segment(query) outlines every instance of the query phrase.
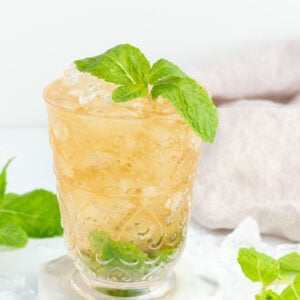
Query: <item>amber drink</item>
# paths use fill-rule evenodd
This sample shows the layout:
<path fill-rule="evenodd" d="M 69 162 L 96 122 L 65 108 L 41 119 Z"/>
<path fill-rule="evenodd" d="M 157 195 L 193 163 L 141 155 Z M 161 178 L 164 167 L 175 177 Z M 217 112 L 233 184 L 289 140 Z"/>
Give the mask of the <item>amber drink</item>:
<path fill-rule="evenodd" d="M 111 94 L 116 85 L 104 81 L 86 73 L 80 73 L 73 67 L 65 72 L 64 77 L 50 84 L 45 90 L 44 95 L 48 108 L 50 141 L 53 151 L 55 172 L 57 179 L 57 187 L 66 244 L 78 270 L 72 280 L 82 295 L 89 299 L 111 299 L 111 297 L 125 297 L 129 299 L 159 299 L 171 292 L 175 281 L 170 271 L 181 254 L 184 245 L 192 197 L 192 189 L 196 165 L 200 149 L 199 140 L 191 129 L 167 100 L 159 98 L 155 101 L 147 97 L 137 99 L 124 103 L 114 103 L 111 99 Z"/>

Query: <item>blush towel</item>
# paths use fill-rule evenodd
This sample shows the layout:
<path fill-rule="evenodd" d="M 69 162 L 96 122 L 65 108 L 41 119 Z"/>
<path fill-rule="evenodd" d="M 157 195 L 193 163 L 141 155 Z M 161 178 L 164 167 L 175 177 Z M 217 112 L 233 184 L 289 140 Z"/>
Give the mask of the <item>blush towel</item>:
<path fill-rule="evenodd" d="M 300 241 L 300 41 L 290 41 L 263 46 L 246 54 L 202 68 L 198 74 L 192 75 L 210 91 L 218 106 L 219 118 L 219 129 L 214 144 L 202 144 L 202 151 L 195 186 L 193 216 L 198 222 L 211 229 L 223 228 L 230 229 L 234 228 L 247 216 L 252 216 L 257 220 L 262 232 L 288 238 L 295 241 Z"/>

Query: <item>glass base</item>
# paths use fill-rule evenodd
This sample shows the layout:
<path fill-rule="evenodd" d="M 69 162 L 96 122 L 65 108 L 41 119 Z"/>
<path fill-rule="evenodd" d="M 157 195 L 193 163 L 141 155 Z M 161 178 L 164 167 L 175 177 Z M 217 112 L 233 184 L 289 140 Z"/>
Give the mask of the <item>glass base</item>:
<path fill-rule="evenodd" d="M 148 285 L 145 287 L 132 287 L 135 283 L 128 283 L 125 287 L 122 283 L 122 287 L 116 283 L 111 282 L 109 285 L 106 280 L 101 286 L 101 281 L 97 280 L 97 287 L 92 288 L 83 280 L 78 270 L 75 270 L 71 277 L 71 284 L 76 291 L 83 297 L 88 300 L 108 300 L 121 298 L 125 298 L 128 300 L 151 300 L 166 299 L 175 292 L 176 288 L 176 276 L 172 271 L 165 280 L 153 283 L 152 285 Z"/>

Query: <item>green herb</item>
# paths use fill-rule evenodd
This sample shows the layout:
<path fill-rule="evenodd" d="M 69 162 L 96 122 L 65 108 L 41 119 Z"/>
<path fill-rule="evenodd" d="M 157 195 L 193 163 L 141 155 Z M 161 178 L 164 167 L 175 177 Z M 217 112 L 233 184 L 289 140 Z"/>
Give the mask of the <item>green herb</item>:
<path fill-rule="evenodd" d="M 300 298 L 300 275 L 298 275 L 290 285 L 284 289 L 281 295 L 281 299 L 284 300 L 299 300 Z"/>
<path fill-rule="evenodd" d="M 19 226 L 11 222 L 5 222 L 1 221 L 0 226 L 0 245 L 3 245 L 18 248 L 24 247 L 27 243 L 28 239 L 28 237 L 25 231 Z"/>
<path fill-rule="evenodd" d="M 149 79 L 149 83 L 153 85 L 157 83 L 161 80 L 163 80 L 174 77 L 183 78 L 189 78 L 180 68 L 171 62 L 165 59 L 160 59 L 155 63 L 154 63 L 151 69 L 151 71 Z"/>
<path fill-rule="evenodd" d="M 199 85 L 196 81 L 189 77 L 177 66 L 165 59 L 159 59 L 150 69 L 150 64 L 144 55 L 139 49 L 127 44 L 121 44 L 98 56 L 75 61 L 77 69 L 82 72 L 87 72 L 97 77 L 116 84 L 121 85 L 113 92 L 112 96 L 113 102 L 125 102 L 137 98 L 151 95 L 154 100 L 161 96 L 169 100 L 185 121 L 189 124 L 196 134 L 200 136 L 205 142 L 213 142 L 218 125 L 218 120 L 217 111 L 210 97 L 204 88 Z"/>
<path fill-rule="evenodd" d="M 256 300 L 279 300 L 281 299 L 280 295 L 279 295 L 273 291 L 271 290 L 267 290 L 263 291 L 260 295 L 256 295 Z"/>
<path fill-rule="evenodd" d="M 253 282 L 262 282 L 262 287 L 260 293 L 254 297 L 257 300 L 299 300 L 300 298 L 300 255 L 297 253 L 292 253 L 284 256 L 278 259 L 275 259 L 263 253 L 257 251 L 253 248 L 240 248 L 238 256 L 238 261 L 244 274 Z M 285 285 L 286 287 L 280 294 L 271 289 L 273 287 L 279 286 Z"/>
<path fill-rule="evenodd" d="M 3 202 L 6 188 L 7 182 L 7 178 L 6 180 L 7 174 L 7 169 L 9 165 L 13 159 L 12 157 L 5 165 L 2 170 L 0 174 L 0 206 L 2 202 Z"/>
<path fill-rule="evenodd" d="M 180 113 L 185 120 L 204 141 L 209 142 L 213 141 L 215 135 L 218 122 L 217 118 L 216 109 L 205 90 L 196 83 L 193 79 L 187 78 L 172 77 L 161 80 L 155 84 L 151 92 L 154 99 L 160 96 L 167 98 Z"/>
<path fill-rule="evenodd" d="M 21 195 L 11 193 L 5 194 L 6 186 L 6 171 L 11 159 L 4 167 L 0 176 L 0 190 L 2 193 L 0 197 L 0 245 L 3 245 L 13 247 L 21 247 L 25 246 L 29 237 L 41 238 L 46 237 L 50 237 L 63 234 L 63 230 L 60 224 L 60 215 L 57 198 L 54 194 L 48 191 L 40 189 Z"/>
<path fill-rule="evenodd" d="M 124 290 L 120 290 L 104 288 L 96 288 L 97 291 L 99 291 L 104 294 L 117 297 L 131 297 L 143 295 L 149 292 L 149 289 L 138 289 Z M 151 300 L 150 298 L 149 300 Z"/>
<path fill-rule="evenodd" d="M 243 248 L 239 250 L 238 261 L 241 266 L 242 270 L 246 276 L 254 282 L 262 282 L 264 286 L 268 285 L 275 280 L 278 276 L 280 267 L 280 263 L 276 260 L 269 256 L 265 254 L 257 252 L 254 248 L 247 249 Z"/>
<path fill-rule="evenodd" d="M 300 274 L 300 256 L 298 253 L 294 252 L 284 256 L 279 259 L 281 272 L 282 271 L 287 272 L 287 273 L 292 272 L 299 272 Z"/>
<path fill-rule="evenodd" d="M 56 196 L 51 192 L 44 190 L 36 190 L 19 196 L 12 201 L 6 201 L 0 208 L 0 219 L 10 221 L 22 227 L 27 233 L 31 237 L 41 238 L 42 237 L 49 237 L 62 234 L 62 229 L 60 225 L 60 216 L 58 204 Z"/>
<path fill-rule="evenodd" d="M 142 274 L 147 274 L 152 268 L 157 266 L 162 263 L 166 263 L 171 260 L 170 256 L 175 253 L 176 249 L 166 249 L 162 250 L 154 257 L 150 257 L 149 255 L 138 248 L 135 243 L 131 242 L 117 241 L 112 240 L 106 232 L 94 230 L 89 234 L 89 239 L 94 250 L 100 259 L 101 261 L 105 261 L 103 267 L 109 270 L 117 268 Z"/>
<path fill-rule="evenodd" d="M 115 99 L 114 102 L 124 102 L 140 97 L 145 97 L 148 93 L 148 88 L 142 84 L 133 84 L 131 85 L 121 86 L 114 90 L 112 96 Z"/>

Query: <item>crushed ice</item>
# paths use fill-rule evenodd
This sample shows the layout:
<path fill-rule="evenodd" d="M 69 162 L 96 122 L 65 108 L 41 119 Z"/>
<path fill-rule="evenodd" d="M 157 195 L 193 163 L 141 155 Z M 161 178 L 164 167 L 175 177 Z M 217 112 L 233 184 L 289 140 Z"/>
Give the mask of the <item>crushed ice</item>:
<path fill-rule="evenodd" d="M 116 86 L 115 84 L 109 83 L 90 74 L 81 72 L 76 68 L 75 64 L 71 64 L 69 68 L 64 71 L 63 81 L 66 85 L 71 86 L 70 93 L 78 98 L 81 105 L 85 105 L 97 98 L 99 98 L 106 104 L 112 101 L 112 92 Z"/>

